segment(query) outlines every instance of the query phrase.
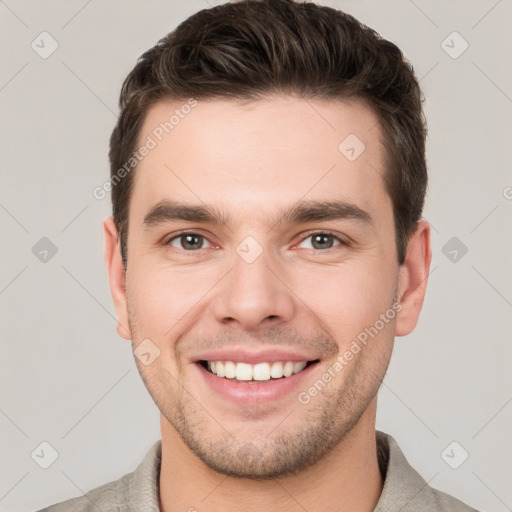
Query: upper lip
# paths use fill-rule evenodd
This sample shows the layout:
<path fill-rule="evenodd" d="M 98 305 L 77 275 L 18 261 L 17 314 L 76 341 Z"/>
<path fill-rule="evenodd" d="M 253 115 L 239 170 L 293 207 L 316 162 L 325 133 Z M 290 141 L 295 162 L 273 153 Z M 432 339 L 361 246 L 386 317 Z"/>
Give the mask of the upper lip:
<path fill-rule="evenodd" d="M 251 364 L 255 364 L 265 362 L 285 362 L 290 361 L 294 362 L 313 361 L 318 359 L 317 357 L 284 350 L 269 349 L 252 352 L 237 348 L 205 352 L 199 354 L 193 358 L 194 363 L 202 360 L 207 361 L 225 361 L 242 362 Z"/>

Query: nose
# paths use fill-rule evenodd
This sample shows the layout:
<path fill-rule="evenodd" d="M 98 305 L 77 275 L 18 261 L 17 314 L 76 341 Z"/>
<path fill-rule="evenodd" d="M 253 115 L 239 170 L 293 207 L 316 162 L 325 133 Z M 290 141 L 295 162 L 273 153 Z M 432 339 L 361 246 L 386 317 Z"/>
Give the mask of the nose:
<path fill-rule="evenodd" d="M 270 326 L 277 326 L 288 321 L 293 317 L 296 307 L 293 291 L 288 287 L 286 274 L 282 268 L 267 257 L 264 251 L 256 260 L 249 263 L 235 253 L 233 259 L 233 267 L 217 289 L 212 306 L 215 319 L 219 322 L 226 325 L 231 324 L 248 331 L 254 331 Z"/>

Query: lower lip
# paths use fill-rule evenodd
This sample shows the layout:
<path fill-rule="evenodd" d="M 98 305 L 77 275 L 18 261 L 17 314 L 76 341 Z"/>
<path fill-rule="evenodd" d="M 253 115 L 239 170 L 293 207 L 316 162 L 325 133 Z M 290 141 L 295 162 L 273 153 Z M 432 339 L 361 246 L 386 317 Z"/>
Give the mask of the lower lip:
<path fill-rule="evenodd" d="M 300 372 L 291 376 L 259 382 L 254 381 L 242 382 L 219 377 L 205 369 L 200 363 L 196 363 L 200 373 L 209 387 L 222 396 L 239 403 L 255 402 L 260 403 L 272 402 L 286 396 L 296 390 L 300 385 L 314 369 L 318 363 L 314 362 Z"/>

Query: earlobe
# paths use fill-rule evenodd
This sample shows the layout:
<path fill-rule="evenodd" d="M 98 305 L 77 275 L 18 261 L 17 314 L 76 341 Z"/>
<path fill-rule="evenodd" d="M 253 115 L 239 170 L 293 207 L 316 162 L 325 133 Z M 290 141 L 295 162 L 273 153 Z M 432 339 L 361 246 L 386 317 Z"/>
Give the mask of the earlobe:
<path fill-rule="evenodd" d="M 131 341 L 131 333 L 129 328 L 125 281 L 125 270 L 123 265 L 119 248 L 119 238 L 117 229 L 112 216 L 108 216 L 104 221 L 104 256 L 109 276 L 109 282 L 112 296 L 118 319 L 116 330 L 119 336 Z"/>
<path fill-rule="evenodd" d="M 398 314 L 395 329 L 396 336 L 404 336 L 410 333 L 416 326 L 423 303 L 425 295 L 431 260 L 430 229 L 428 222 L 422 220 L 418 224 L 414 233 L 411 237 L 408 244 L 405 261 L 400 268 L 399 274 L 398 297 L 402 307 Z"/>

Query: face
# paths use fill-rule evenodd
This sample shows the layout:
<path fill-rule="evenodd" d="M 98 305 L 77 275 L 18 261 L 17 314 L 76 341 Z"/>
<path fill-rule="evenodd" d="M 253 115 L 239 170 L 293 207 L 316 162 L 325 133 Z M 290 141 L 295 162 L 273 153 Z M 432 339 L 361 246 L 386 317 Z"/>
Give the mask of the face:
<path fill-rule="evenodd" d="M 384 187 L 384 151 L 378 119 L 363 103 L 297 99 L 278 96 L 243 105 L 229 100 L 200 101 L 192 108 L 183 109 L 184 102 L 160 102 L 149 110 L 139 140 L 141 145 L 150 138 L 156 142 L 137 167 L 129 214 L 128 265 L 124 276 L 110 223 L 110 279 L 119 319 L 119 333 L 132 341 L 134 350 L 150 354 L 136 361 L 141 376 L 169 428 L 208 466 L 226 475 L 264 479 L 294 473 L 318 461 L 334 448 L 365 416 L 387 368 L 395 335 L 409 330 L 419 311 L 417 296 L 412 307 L 397 304 L 406 294 L 413 272 L 398 267 L 392 205 Z M 179 121 L 166 134 L 161 127 L 179 109 Z"/>

